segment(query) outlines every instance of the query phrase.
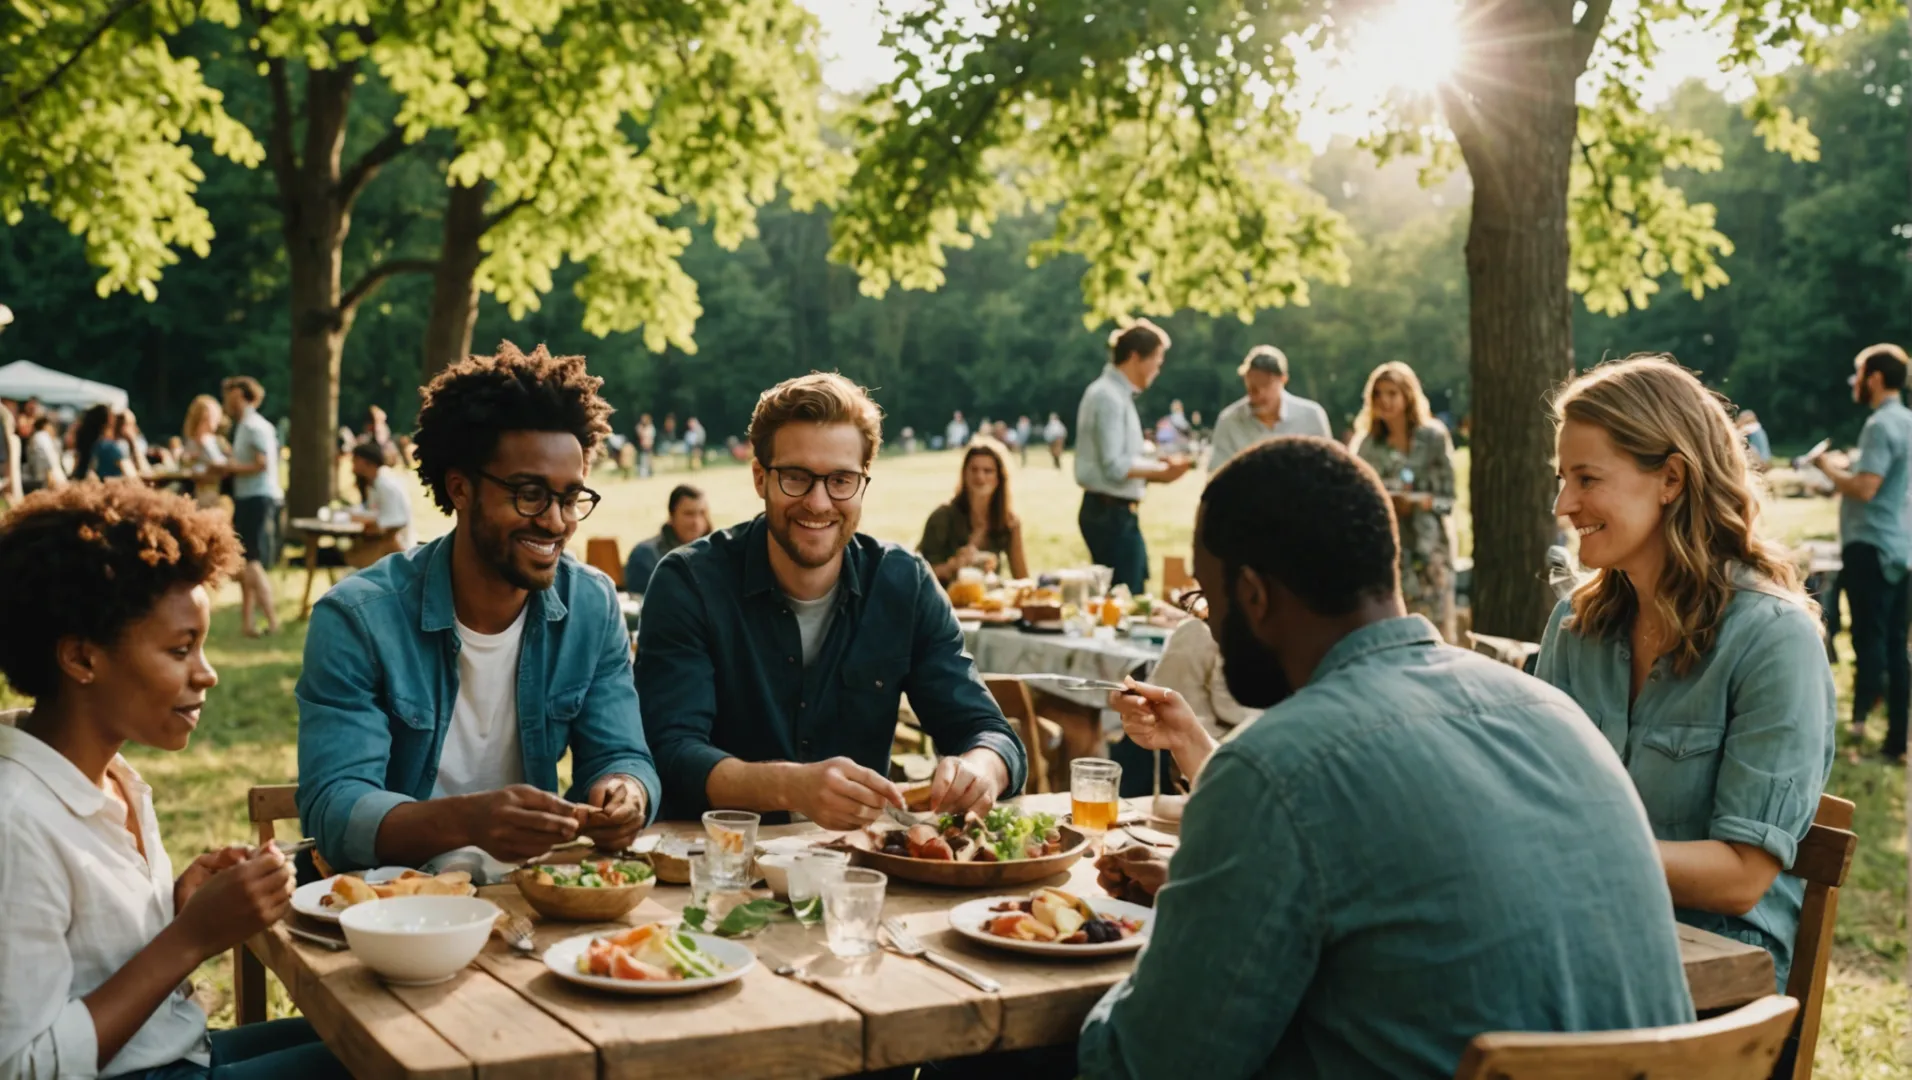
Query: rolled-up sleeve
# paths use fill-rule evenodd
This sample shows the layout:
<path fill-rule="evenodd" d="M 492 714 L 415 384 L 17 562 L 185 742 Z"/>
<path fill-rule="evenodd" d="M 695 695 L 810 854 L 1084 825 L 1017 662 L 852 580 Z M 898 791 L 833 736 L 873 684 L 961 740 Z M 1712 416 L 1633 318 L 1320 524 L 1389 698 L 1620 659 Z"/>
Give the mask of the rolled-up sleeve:
<path fill-rule="evenodd" d="M 659 774 L 647 744 L 631 657 L 629 634 L 612 587 L 602 578 L 606 613 L 599 626 L 600 643 L 592 682 L 579 718 L 572 730 L 574 787 L 567 797 L 574 802 L 587 802 L 591 786 L 607 775 L 632 776 L 645 788 L 647 809 L 653 821 L 660 810 L 661 786 Z"/>
<path fill-rule="evenodd" d="M 378 866 L 376 839 L 384 818 L 392 809 L 414 799 L 385 789 L 392 745 L 390 720 L 378 704 L 378 675 L 375 654 L 358 611 L 328 597 L 314 606 L 308 628 L 301 675 L 294 690 L 299 712 L 298 744 L 299 774 L 298 805 L 302 824 L 327 863 L 339 871 Z"/>
<path fill-rule="evenodd" d="M 717 673 L 706 611 L 697 592 L 689 562 L 673 553 L 660 561 L 647 591 L 636 673 L 644 727 L 663 790 L 663 816 L 690 819 L 710 809 L 707 788 L 709 773 L 722 761 L 733 756 L 712 744 L 712 733 L 717 711 Z"/>
<path fill-rule="evenodd" d="M 1836 708 L 1835 690 L 1816 622 L 1805 611 L 1790 607 L 1778 613 L 1758 634 L 1741 658 L 1732 680 L 1726 738 L 1716 782 L 1710 838 L 1760 847 L 1790 870 L 1799 843 L 1811 826 L 1831 765 Z"/>
<path fill-rule="evenodd" d="M 97 1036 L 88 1007 L 71 994 L 74 967 L 65 939 L 72 920 L 71 899 L 65 892 L 60 861 L 50 852 L 41 850 L 25 834 L 16 831 L 0 841 L 0 911 L 5 911 L 6 929 L 0 936 L 0 1048 L 0 1080 L 45 1080 L 95 1077 L 99 1070 Z"/>
<path fill-rule="evenodd" d="M 1158 894 L 1150 940 L 1131 975 L 1108 992 L 1087 1017 L 1078 1046 L 1078 1069 L 1087 1080 L 1169 1077 L 1238 1077 L 1260 1074 L 1271 1060 L 1315 974 L 1326 935 L 1321 869 L 1266 776 L 1226 746 L 1208 762 L 1199 792 L 1188 804 L 1182 845 L 1173 857 L 1167 885 Z M 1226 956 L 1215 950 L 1217 926 L 1235 927 Z M 1168 1032 L 1199 1033 L 1199 1038 L 1164 1038 Z"/>
<path fill-rule="evenodd" d="M 980 747 L 993 751 L 1005 762 L 1009 776 L 1005 797 L 1021 792 L 1028 776 L 1026 750 L 975 669 L 973 659 L 965 652 L 962 632 L 947 597 L 932 576 L 927 564 L 915 559 L 918 578 L 911 669 L 902 686 L 924 730 L 942 755 L 958 754 Z"/>

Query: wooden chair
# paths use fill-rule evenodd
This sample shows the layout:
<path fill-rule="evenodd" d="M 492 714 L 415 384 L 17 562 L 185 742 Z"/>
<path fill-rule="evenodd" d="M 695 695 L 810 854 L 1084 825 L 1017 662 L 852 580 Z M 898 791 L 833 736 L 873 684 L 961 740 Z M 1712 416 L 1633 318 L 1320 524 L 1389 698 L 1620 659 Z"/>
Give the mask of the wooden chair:
<path fill-rule="evenodd" d="M 1798 847 L 1790 874 L 1805 881 L 1805 889 L 1786 990 L 1786 994 L 1801 1003 L 1798 1018 L 1798 1050 L 1791 1072 L 1773 1075 L 1773 1080 L 1810 1080 L 1838 905 L 1838 894 L 1846 879 L 1857 847 L 1856 835 L 1850 831 L 1854 814 L 1854 802 L 1823 793 L 1814 823 Z"/>
<path fill-rule="evenodd" d="M 624 587 L 624 566 L 617 540 L 611 537 L 592 537 L 587 540 L 585 561 L 589 565 L 604 572 L 621 592 Z"/>
<path fill-rule="evenodd" d="M 267 1018 L 267 973 L 259 959 L 251 953 L 246 943 L 242 942 L 233 949 L 233 987 L 236 1022 L 241 1025 L 264 1022 Z M 299 815 L 296 804 L 297 784 L 252 787 L 247 796 L 248 819 L 256 829 L 257 843 L 262 845 L 275 838 L 275 822 L 282 820 L 297 820 Z"/>
<path fill-rule="evenodd" d="M 1062 775 L 1067 762 L 1059 764 L 1058 759 L 1062 751 L 1062 731 L 1059 725 L 1040 716 L 1033 696 L 1027 684 L 1014 675 L 986 675 L 983 680 L 1006 717 L 1016 727 L 1028 754 L 1028 776 L 1024 790 L 1031 794 L 1048 793 L 1054 790 L 1052 778 Z"/>
<path fill-rule="evenodd" d="M 1455 1080 L 1764 1080 L 1782 1050 L 1800 1005 L 1794 999 L 1774 994 L 1718 1017 L 1689 1024 L 1636 1030 L 1578 1033 L 1491 1033 L 1477 1036 L 1470 1044 L 1455 1073 Z"/>
<path fill-rule="evenodd" d="M 1190 572 L 1184 559 L 1180 557 L 1170 556 L 1164 558 L 1163 567 L 1162 594 L 1165 598 L 1183 590 L 1194 588 L 1196 583 Z"/>

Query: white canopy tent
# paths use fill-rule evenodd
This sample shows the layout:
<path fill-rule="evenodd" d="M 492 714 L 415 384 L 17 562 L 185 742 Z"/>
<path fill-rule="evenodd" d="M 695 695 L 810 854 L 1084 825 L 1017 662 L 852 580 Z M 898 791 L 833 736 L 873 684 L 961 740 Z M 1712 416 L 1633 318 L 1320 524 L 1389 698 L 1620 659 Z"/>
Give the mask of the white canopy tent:
<path fill-rule="evenodd" d="M 36 398 L 49 407 L 84 408 L 103 403 L 118 408 L 126 407 L 129 395 L 119 388 L 55 371 L 29 361 L 21 360 L 0 367 L 0 398 L 18 401 Z"/>

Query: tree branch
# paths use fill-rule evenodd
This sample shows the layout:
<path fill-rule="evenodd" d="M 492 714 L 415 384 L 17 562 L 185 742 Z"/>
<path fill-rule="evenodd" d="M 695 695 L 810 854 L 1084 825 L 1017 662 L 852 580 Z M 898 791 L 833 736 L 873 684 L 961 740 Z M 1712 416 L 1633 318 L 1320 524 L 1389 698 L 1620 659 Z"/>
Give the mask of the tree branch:
<path fill-rule="evenodd" d="M 362 190 L 384 165 L 414 145 L 407 143 L 402 128 L 394 127 L 345 171 L 339 182 L 338 193 L 340 204 L 349 210 Z"/>
<path fill-rule="evenodd" d="M 15 100 L 11 106 L 11 111 L 23 111 L 39 96 L 56 85 L 93 45 L 97 43 L 116 22 L 131 9 L 140 5 L 145 0 L 118 0 L 102 19 L 81 41 L 74 51 L 37 85 Z"/>
<path fill-rule="evenodd" d="M 532 204 L 532 197 L 526 196 L 515 201 L 484 219 L 479 235 L 482 236 L 503 223 L 519 211 Z M 541 182 L 538 188 L 543 188 Z"/>
<path fill-rule="evenodd" d="M 1611 10 L 1613 0 L 1587 0 L 1587 7 L 1579 21 L 1575 24 L 1577 69 L 1576 74 L 1584 71 L 1599 40 Z"/>
<path fill-rule="evenodd" d="M 432 273 L 438 269 L 438 261 L 429 259 L 400 259 L 384 262 L 373 268 L 357 283 L 344 293 L 339 306 L 340 318 L 348 316 L 389 278 L 404 273 Z"/>

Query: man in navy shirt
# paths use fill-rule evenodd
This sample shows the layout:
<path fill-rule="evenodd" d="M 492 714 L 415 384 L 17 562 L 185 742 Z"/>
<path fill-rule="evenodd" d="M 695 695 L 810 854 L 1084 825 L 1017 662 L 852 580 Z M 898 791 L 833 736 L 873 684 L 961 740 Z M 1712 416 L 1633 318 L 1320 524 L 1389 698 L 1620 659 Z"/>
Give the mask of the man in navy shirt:
<path fill-rule="evenodd" d="M 880 438 L 881 412 L 862 388 L 836 374 L 813 374 L 783 382 L 762 395 L 751 420 L 752 474 L 765 511 L 754 520 L 673 550 L 658 563 L 647 592 L 637 674 L 646 734 L 663 779 L 663 816 L 683 819 L 713 808 L 800 813 L 828 829 L 851 829 L 868 823 L 903 798 L 887 775 L 900 698 L 906 692 L 922 725 L 942 754 L 930 791 L 933 810 L 955 813 L 986 810 L 998 797 L 1020 792 L 1026 771 L 1024 749 L 975 671 L 946 596 L 923 561 L 908 550 L 856 533 Z"/>

